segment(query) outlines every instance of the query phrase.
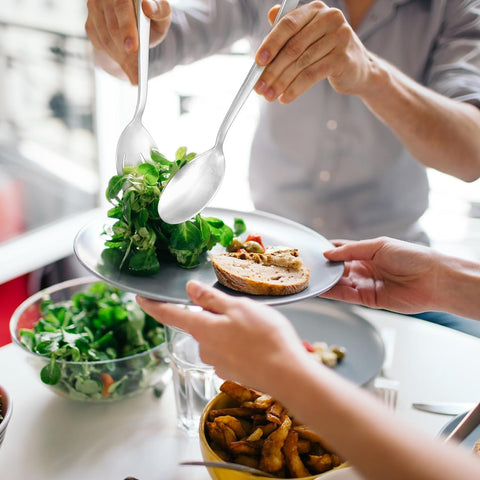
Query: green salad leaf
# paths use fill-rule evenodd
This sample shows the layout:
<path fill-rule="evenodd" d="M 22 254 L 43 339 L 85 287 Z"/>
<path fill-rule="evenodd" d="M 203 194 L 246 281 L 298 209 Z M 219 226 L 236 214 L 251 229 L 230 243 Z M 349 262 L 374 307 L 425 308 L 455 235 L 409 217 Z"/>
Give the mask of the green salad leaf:
<path fill-rule="evenodd" d="M 149 350 L 164 343 L 164 327 L 140 309 L 133 296 L 103 282 L 94 282 L 85 290 L 74 294 L 70 299 L 54 303 L 48 295 L 40 303 L 40 318 L 32 329 L 21 329 L 19 333 L 20 341 L 32 352 L 50 358 L 49 362 L 43 367 L 40 373 L 41 380 L 47 385 L 58 385 L 70 396 L 82 399 L 121 396 L 137 390 L 140 386 L 148 384 L 148 377 L 158 370 L 158 366 L 165 365 L 162 356 Z M 97 362 L 126 358 L 124 362 L 102 363 Z M 143 356 L 130 357 L 143 352 L 149 352 Z M 74 364 L 65 362 L 79 362 Z"/>
<path fill-rule="evenodd" d="M 104 262 L 135 275 L 151 275 L 159 272 L 161 259 L 172 260 L 184 268 L 193 268 L 199 265 L 200 255 L 211 249 L 217 244 L 227 247 L 232 241 L 234 236 L 244 232 L 246 228 L 242 219 L 235 219 L 234 231 L 220 219 L 212 217 L 205 217 L 199 214 L 186 222 L 174 225 L 164 222 L 158 215 L 158 202 L 161 194 L 169 180 L 176 172 L 195 157 L 195 153 L 188 153 L 184 146 L 177 150 L 174 161 L 170 161 L 156 150 L 152 150 L 150 162 L 141 164 L 136 167 L 125 167 L 123 174 L 114 176 L 110 179 L 106 192 L 106 198 L 113 206 L 108 212 L 108 216 L 116 220 L 111 228 L 106 228 L 104 233 L 108 236 L 102 256 Z"/>

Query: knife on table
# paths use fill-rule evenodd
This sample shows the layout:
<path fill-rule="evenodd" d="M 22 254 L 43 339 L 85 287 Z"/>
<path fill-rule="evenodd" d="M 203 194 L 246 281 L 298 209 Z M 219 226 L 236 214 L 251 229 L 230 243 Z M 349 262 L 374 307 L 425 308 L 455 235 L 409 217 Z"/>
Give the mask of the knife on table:
<path fill-rule="evenodd" d="M 445 415 L 452 415 L 452 416 L 461 414 L 474 408 L 476 405 L 475 403 L 459 402 L 436 402 L 434 403 L 413 403 L 412 406 L 415 409 L 427 412 Z"/>
<path fill-rule="evenodd" d="M 446 438 L 445 441 L 454 440 L 458 442 L 462 442 L 480 423 L 480 401 L 475 407 L 468 412 L 462 420 Z"/>

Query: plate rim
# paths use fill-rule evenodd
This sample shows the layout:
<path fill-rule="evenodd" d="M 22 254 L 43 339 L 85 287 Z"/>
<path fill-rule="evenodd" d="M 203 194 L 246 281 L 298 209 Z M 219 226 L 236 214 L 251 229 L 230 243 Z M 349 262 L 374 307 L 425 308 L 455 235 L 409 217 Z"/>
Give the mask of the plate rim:
<path fill-rule="evenodd" d="M 444 438 L 451 433 L 470 411 L 468 410 L 464 412 L 456 415 L 445 423 L 439 431 L 438 434 L 441 438 Z M 459 443 L 468 449 L 473 448 L 473 444 L 472 446 L 464 439 Z M 476 425 L 478 426 L 470 433 L 472 433 L 478 429 L 480 429 L 480 425 Z M 466 438 L 467 438 L 471 435 L 469 434 Z M 480 440 L 480 435 L 478 439 Z"/>
<path fill-rule="evenodd" d="M 79 239 L 93 226 L 101 223 L 106 224 L 110 221 L 114 222 L 116 220 L 107 216 L 106 211 L 105 214 L 100 214 L 91 219 L 79 229 L 74 238 L 73 245 L 73 250 L 77 259 L 90 273 L 104 281 L 123 290 L 127 290 L 140 295 L 159 301 L 164 301 L 181 304 L 192 304 L 188 297 L 169 296 L 152 294 L 141 289 L 132 287 L 103 274 L 89 264 L 79 253 Z M 299 231 L 303 231 L 306 235 L 318 238 L 321 252 L 325 251 L 325 247 L 335 247 L 326 237 L 313 229 L 291 219 L 272 213 L 260 210 L 240 210 L 218 207 L 207 207 L 201 212 L 204 217 L 217 216 L 221 219 L 222 211 L 225 216 L 240 217 L 246 215 L 279 223 L 284 226 L 290 226 Z M 309 292 L 310 285 L 304 290 L 296 294 L 277 296 L 250 295 L 228 289 L 216 281 L 212 286 L 232 296 L 251 298 L 267 305 L 276 306 L 292 303 L 317 296 L 331 289 L 342 277 L 345 267 L 344 262 L 326 262 L 330 265 L 339 269 L 328 284 Z M 205 252 L 207 256 L 211 252 Z M 99 232 L 99 239 L 102 233 Z"/>

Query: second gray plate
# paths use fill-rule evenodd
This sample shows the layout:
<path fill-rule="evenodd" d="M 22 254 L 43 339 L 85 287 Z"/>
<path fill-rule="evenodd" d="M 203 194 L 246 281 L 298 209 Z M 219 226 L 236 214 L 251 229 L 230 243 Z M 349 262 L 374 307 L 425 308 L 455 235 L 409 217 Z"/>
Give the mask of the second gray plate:
<path fill-rule="evenodd" d="M 277 307 L 293 324 L 302 340 L 312 342 L 323 341 L 330 345 L 334 344 L 344 346 L 347 350 L 346 357 L 333 368 L 338 374 L 360 386 L 365 386 L 370 382 L 380 373 L 383 363 L 385 354 L 384 343 L 377 329 L 365 319 L 351 311 L 347 305 L 326 299 L 312 298 L 294 304 Z"/>

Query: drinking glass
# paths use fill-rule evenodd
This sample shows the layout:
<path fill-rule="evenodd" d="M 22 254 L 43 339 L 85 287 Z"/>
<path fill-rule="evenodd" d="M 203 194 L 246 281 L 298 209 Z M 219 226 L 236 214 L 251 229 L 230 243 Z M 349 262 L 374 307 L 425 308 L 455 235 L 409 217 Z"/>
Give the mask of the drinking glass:
<path fill-rule="evenodd" d="M 192 437 L 198 435 L 200 417 L 205 406 L 219 391 L 221 381 L 212 366 L 204 363 L 200 358 L 198 343 L 191 335 L 177 328 L 166 326 L 166 340 L 173 376 L 174 390 L 177 414 L 177 425 Z"/>

